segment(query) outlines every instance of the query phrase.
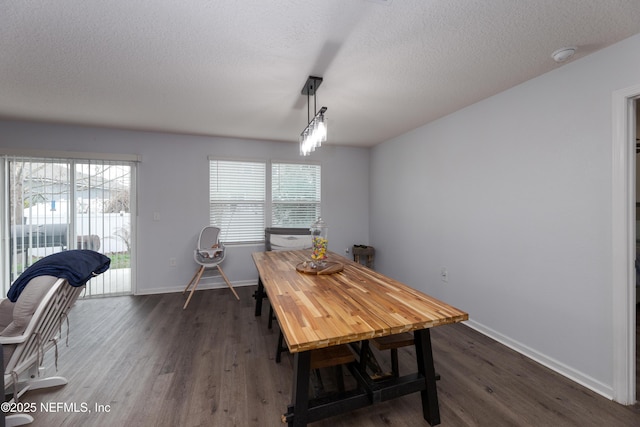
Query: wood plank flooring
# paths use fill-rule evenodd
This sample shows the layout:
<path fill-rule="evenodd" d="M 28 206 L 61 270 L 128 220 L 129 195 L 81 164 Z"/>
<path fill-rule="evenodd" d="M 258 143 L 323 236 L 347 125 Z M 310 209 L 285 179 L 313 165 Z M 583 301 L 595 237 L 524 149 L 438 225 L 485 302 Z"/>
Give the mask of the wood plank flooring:
<path fill-rule="evenodd" d="M 242 300 L 237 301 L 228 289 L 197 291 L 187 310 L 183 311 L 184 297 L 180 294 L 101 298 L 81 300 L 71 312 L 69 347 L 59 346 L 58 374 L 68 377 L 69 384 L 55 389 L 28 392 L 21 400 L 38 404 L 33 427 L 116 426 L 281 426 L 280 417 L 289 402 L 292 374 L 292 357 L 285 355 L 281 364 L 274 362 L 278 333 L 277 324 L 270 332 L 267 328 L 267 316 L 254 317 L 253 287 L 236 288 Z M 432 334 L 436 370 L 442 378 L 438 383 L 442 426 L 640 426 L 640 406 L 625 407 L 610 401 L 574 383 L 461 324 L 434 327 Z M 418 395 L 411 395 L 365 409 L 312 424 L 316 427 L 425 426 Z M 412 370 L 415 363 L 412 347 L 399 350 L 400 373 Z M 55 374 L 52 354 L 47 354 L 47 374 Z M 384 367 L 388 367 L 387 352 L 379 355 Z M 325 387 L 330 388 L 329 376 L 323 376 Z M 41 404 L 58 411 L 42 411 Z"/>

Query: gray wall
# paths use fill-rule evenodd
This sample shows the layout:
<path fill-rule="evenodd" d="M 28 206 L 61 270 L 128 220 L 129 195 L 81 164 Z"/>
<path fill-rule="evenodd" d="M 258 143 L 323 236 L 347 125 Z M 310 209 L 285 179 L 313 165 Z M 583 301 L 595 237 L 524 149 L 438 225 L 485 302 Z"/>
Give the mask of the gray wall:
<path fill-rule="evenodd" d="M 611 116 L 612 92 L 640 83 L 640 36 L 635 36 L 611 47 L 562 66 L 556 70 L 378 146 L 372 150 L 326 146 L 314 155 L 323 164 L 323 213 L 330 227 L 330 250 L 341 251 L 355 242 L 376 246 L 376 269 L 469 312 L 472 326 L 605 395 L 612 395 L 612 349 Z M 5 121 L 0 123 L 0 146 L 136 154 L 143 155 L 139 170 L 138 293 L 180 291 L 195 269 L 191 254 L 199 228 L 207 222 L 207 156 L 244 157 L 268 157 L 280 160 L 298 160 L 297 147 L 293 144 L 126 131 Z M 224 267 L 231 280 L 239 284 L 255 283 L 257 276 L 249 254 L 261 247 L 232 247 Z M 442 266 L 449 270 L 448 283 L 439 280 Z M 161 221 L 153 222 L 153 211 L 161 213 Z M 177 258 L 177 267 L 168 266 L 171 257 Z"/>
<path fill-rule="evenodd" d="M 182 291 L 197 268 L 192 255 L 200 229 L 208 223 L 209 216 L 208 193 L 208 155 L 230 158 L 250 158 L 301 161 L 297 144 L 181 135 L 11 121 L 0 121 L 0 147 L 142 155 L 138 170 L 138 248 L 137 294 Z M 322 163 L 322 214 L 329 227 L 329 249 L 341 253 L 353 244 L 368 244 L 369 219 L 368 215 L 369 199 L 368 176 L 370 149 L 326 146 L 311 155 L 308 160 Z M 229 247 L 224 264 L 225 273 L 233 283 L 240 285 L 257 283 L 257 274 L 251 256 L 251 252 L 263 250 L 263 246 L 244 245 Z M 199 288 L 223 286 L 219 276 L 205 278 Z M 169 258 L 176 258 L 177 266 L 170 266 Z M 154 212 L 160 213 L 160 221 L 153 221 Z"/>
<path fill-rule="evenodd" d="M 385 273 L 469 312 L 472 326 L 605 395 L 612 396 L 613 369 L 612 276 L 612 92 L 640 83 L 640 36 L 636 36 L 611 47 L 565 65 L 553 71 L 376 147 L 372 152 L 371 181 L 371 242 L 377 249 L 376 267 Z M 448 283 L 440 279 L 441 268 L 448 268 Z"/>

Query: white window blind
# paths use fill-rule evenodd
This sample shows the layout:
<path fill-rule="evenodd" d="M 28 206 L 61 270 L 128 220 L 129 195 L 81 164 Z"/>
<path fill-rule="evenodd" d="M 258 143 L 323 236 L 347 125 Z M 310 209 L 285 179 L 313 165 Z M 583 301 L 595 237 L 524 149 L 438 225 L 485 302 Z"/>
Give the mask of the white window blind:
<path fill-rule="evenodd" d="M 70 249 L 91 249 L 107 255 L 111 259 L 110 270 L 89 281 L 84 296 L 131 294 L 134 263 L 132 259 L 132 248 L 135 244 L 134 240 L 135 196 L 135 162 L 93 159 L 4 156 L 0 162 L 0 180 L 2 184 L 0 193 L 5 211 L 0 227 L 0 234 L 7 237 L 0 246 L 0 271 L 5 288 L 32 264 L 47 255 Z"/>
<path fill-rule="evenodd" d="M 273 162 L 272 167 L 272 215 L 271 222 L 273 227 L 308 227 L 320 217 L 321 197 L 321 165 L 305 164 L 279 163 Z"/>
<path fill-rule="evenodd" d="M 266 187 L 266 163 L 251 161 L 231 161 L 210 159 L 210 224 L 221 228 L 220 240 L 225 243 L 238 242 L 258 242 L 264 240 Z"/>

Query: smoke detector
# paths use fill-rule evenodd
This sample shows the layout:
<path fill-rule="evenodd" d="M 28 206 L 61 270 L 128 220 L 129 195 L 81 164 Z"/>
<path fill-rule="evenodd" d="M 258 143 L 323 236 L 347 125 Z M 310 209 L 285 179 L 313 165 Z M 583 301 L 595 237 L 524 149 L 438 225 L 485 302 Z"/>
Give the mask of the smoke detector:
<path fill-rule="evenodd" d="M 574 55 L 576 51 L 576 47 L 564 47 L 553 52 L 551 56 L 556 63 L 560 63 L 564 62 L 570 58 Z"/>

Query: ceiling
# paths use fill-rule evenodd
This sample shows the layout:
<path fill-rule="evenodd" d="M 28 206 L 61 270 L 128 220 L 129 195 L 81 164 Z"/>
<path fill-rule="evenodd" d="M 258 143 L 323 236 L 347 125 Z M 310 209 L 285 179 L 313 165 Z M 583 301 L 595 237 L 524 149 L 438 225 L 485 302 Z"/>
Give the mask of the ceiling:
<path fill-rule="evenodd" d="M 327 106 L 330 145 L 373 146 L 640 32 L 640 1 L 624 0 L 354 0 L 135 0 L 23 0 L 0 2 L 0 118 L 17 119 L 181 133 L 296 142 L 307 121 L 307 98 L 300 93 L 309 74 L 325 78 L 317 93 L 317 106 Z M 577 46 L 577 55 L 561 65 L 552 61 L 551 52 L 565 46 Z"/>

